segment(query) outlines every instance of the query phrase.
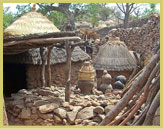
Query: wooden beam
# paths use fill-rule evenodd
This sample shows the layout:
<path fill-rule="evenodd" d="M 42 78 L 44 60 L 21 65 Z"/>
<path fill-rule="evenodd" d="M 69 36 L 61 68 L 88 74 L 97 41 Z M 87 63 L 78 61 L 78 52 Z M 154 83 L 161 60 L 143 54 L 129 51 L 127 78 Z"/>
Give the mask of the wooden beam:
<path fill-rule="evenodd" d="M 74 41 L 76 42 L 81 40 L 81 38 L 76 36 L 72 37 L 68 37 L 56 38 L 49 38 L 37 39 L 25 40 L 19 41 L 15 41 L 7 42 L 3 44 L 3 47 L 6 47 L 14 45 L 24 45 L 22 44 L 35 45 L 33 44 L 37 45 L 35 44 L 40 45 L 44 44 L 49 45 L 47 44 L 52 45 L 53 45 L 53 44 L 65 41 L 65 40 Z"/>
<path fill-rule="evenodd" d="M 66 85 L 65 92 L 65 100 L 66 102 L 70 102 L 70 94 L 71 90 L 70 92 L 71 82 L 70 83 L 71 79 L 71 56 L 72 52 L 71 45 L 69 41 L 67 41 L 66 45 L 65 43 L 66 49 L 66 53 L 67 57 L 65 58 L 67 58 L 66 63 L 66 70 L 65 81 Z"/>
<path fill-rule="evenodd" d="M 55 32 L 43 34 L 33 34 L 22 36 L 12 36 L 4 37 L 3 40 L 4 44 L 6 42 L 13 41 L 17 41 L 26 40 L 33 39 L 48 38 L 53 38 L 51 37 L 55 38 L 62 37 L 66 37 L 75 36 L 76 34 L 76 33 L 71 31 L 68 31 L 64 32 Z"/>

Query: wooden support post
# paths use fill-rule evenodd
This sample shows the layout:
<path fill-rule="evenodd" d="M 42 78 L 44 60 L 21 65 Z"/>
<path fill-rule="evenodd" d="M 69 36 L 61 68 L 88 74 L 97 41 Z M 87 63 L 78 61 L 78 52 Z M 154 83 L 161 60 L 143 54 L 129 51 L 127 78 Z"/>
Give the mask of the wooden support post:
<path fill-rule="evenodd" d="M 49 88 L 51 85 L 51 71 L 50 62 L 51 56 L 51 52 L 53 48 L 53 46 L 49 46 L 51 47 L 48 47 L 48 51 L 47 60 L 47 70 L 48 74 L 47 85 Z"/>
<path fill-rule="evenodd" d="M 46 83 L 45 76 L 45 68 L 47 57 L 47 53 L 43 47 L 41 47 L 40 50 L 40 54 L 42 61 L 41 74 L 40 78 L 41 76 L 40 80 L 41 78 L 40 82 L 41 80 L 41 86 L 44 87 L 45 87 Z"/>
<path fill-rule="evenodd" d="M 70 92 L 71 82 L 70 83 L 71 79 L 71 56 L 72 50 L 71 49 L 71 45 L 69 41 L 67 41 L 66 45 L 65 43 L 66 49 L 66 53 L 67 57 L 65 58 L 67 58 L 66 63 L 66 73 L 65 82 L 66 80 L 65 84 L 66 82 L 65 95 L 65 100 L 66 102 L 70 102 L 70 94 L 71 90 Z"/>

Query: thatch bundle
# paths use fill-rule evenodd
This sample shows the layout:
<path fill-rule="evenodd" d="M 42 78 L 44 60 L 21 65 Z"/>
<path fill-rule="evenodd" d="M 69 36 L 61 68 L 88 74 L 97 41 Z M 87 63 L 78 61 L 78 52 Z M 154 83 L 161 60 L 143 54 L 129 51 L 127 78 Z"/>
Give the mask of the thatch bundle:
<path fill-rule="evenodd" d="M 39 33 L 44 33 L 59 32 L 60 30 L 55 26 L 54 25 L 51 21 L 47 20 L 49 19 L 47 18 L 40 13 L 33 11 L 28 13 L 27 13 L 19 18 L 8 27 L 4 30 L 4 37 L 9 36 L 20 36 L 32 34 Z"/>
<path fill-rule="evenodd" d="M 134 69 L 136 67 L 136 63 L 135 61 L 129 52 L 126 45 L 122 42 L 117 39 L 110 39 L 107 43 L 102 46 L 98 54 L 97 55 L 96 60 L 95 58 L 94 66 L 96 70 L 104 70 L 115 71 L 130 70 Z"/>

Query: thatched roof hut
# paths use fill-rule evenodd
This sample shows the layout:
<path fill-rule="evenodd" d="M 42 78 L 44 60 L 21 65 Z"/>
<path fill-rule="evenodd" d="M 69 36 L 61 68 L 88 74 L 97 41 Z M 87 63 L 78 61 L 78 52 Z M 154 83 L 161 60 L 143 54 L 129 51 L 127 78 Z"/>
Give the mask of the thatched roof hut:
<path fill-rule="evenodd" d="M 5 94 L 10 94 L 24 88 L 36 88 L 41 86 L 41 81 L 40 76 L 42 60 L 40 55 L 40 51 L 39 47 L 43 47 L 43 45 L 54 45 L 54 43 L 59 43 L 69 39 L 69 41 L 80 41 L 81 38 L 75 37 L 73 33 L 64 32 L 60 32 L 54 24 L 41 14 L 32 10 L 31 12 L 25 14 L 19 18 L 8 27 L 4 31 L 4 59 L 4 92 L 8 92 Z M 51 68 L 52 86 L 54 83 L 63 84 L 65 83 L 66 50 L 64 48 L 60 48 L 54 47 L 51 54 Z M 82 62 L 90 58 L 87 54 L 78 47 L 75 47 L 72 53 L 72 82 L 76 82 L 74 81 L 77 80 L 77 73 L 82 64 Z M 44 76 L 47 77 L 47 70 Z"/>
<path fill-rule="evenodd" d="M 42 62 L 40 54 L 40 49 L 38 48 L 36 49 L 32 49 L 26 52 L 20 54 L 12 55 L 8 55 L 4 56 L 4 62 L 11 63 L 27 64 L 30 65 L 41 65 L 42 63 Z M 52 49 L 51 56 L 50 64 L 53 65 L 61 63 L 65 63 L 66 61 L 66 50 L 63 48 L 57 48 L 55 47 Z M 90 58 L 91 57 L 80 48 L 81 47 L 76 46 L 72 52 L 72 56 L 71 58 L 72 62 L 77 62 L 84 61 Z"/>
<path fill-rule="evenodd" d="M 111 40 L 113 41 L 108 41 L 107 43 L 103 45 L 98 54 L 95 60 L 94 65 L 95 69 L 98 70 L 102 70 L 115 71 L 132 70 L 136 67 L 136 63 L 132 56 L 128 50 L 126 45 L 122 42 L 117 40 Z"/>
<path fill-rule="evenodd" d="M 132 71 L 136 66 L 136 63 L 134 59 L 128 50 L 127 45 L 126 47 L 125 43 L 120 41 L 119 38 L 110 38 L 108 42 L 102 46 L 100 50 L 95 59 L 94 64 L 94 68 L 95 68 L 97 73 L 97 77 L 100 78 L 102 76 L 102 72 L 103 70 L 107 70 L 112 76 L 114 82 L 115 77 L 120 74 L 122 74 L 126 76 L 128 78 Z"/>
<path fill-rule="evenodd" d="M 60 32 L 60 31 L 52 22 L 48 20 L 48 18 L 44 16 L 40 13 L 34 11 L 30 11 L 32 12 L 29 12 L 25 14 L 19 18 L 4 30 L 4 37 L 9 36 L 21 36 L 26 35 L 39 33 L 39 34 L 43 33 Z"/>

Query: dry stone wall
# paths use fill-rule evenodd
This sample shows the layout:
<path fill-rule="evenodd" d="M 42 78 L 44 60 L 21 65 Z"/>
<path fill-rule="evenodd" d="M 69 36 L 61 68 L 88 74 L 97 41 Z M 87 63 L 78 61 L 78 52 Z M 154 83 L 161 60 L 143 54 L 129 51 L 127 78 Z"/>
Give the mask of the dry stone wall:
<path fill-rule="evenodd" d="M 119 101 L 120 97 L 119 94 L 115 95 L 109 92 L 104 94 L 100 91 L 97 91 L 95 88 L 92 95 L 85 95 L 81 94 L 79 89 L 73 88 L 71 89 L 72 91 L 70 98 L 70 103 L 64 101 L 64 94 L 65 88 L 61 87 L 56 87 L 52 86 L 50 87 L 40 88 L 28 90 L 23 89 L 18 92 L 19 93 L 13 94 L 12 94 L 10 98 L 5 98 L 6 108 L 7 113 L 9 121 L 9 125 L 48 125 L 46 126 L 53 125 L 98 125 L 104 118 L 106 114 L 107 113 L 113 108 L 115 104 Z"/>

